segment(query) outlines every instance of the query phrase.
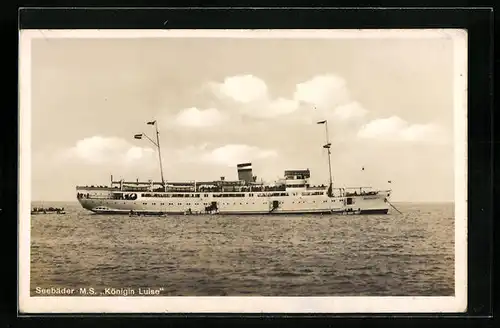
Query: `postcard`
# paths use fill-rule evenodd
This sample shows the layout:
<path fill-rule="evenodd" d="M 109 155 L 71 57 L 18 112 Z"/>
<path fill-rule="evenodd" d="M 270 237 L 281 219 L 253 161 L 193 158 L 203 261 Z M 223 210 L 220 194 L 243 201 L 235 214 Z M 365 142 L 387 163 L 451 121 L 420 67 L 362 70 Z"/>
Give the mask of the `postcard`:
<path fill-rule="evenodd" d="M 20 30 L 19 193 L 19 311 L 23 313 L 381 313 L 464 312 L 467 307 L 467 32 L 453 29 L 374 30 Z"/>

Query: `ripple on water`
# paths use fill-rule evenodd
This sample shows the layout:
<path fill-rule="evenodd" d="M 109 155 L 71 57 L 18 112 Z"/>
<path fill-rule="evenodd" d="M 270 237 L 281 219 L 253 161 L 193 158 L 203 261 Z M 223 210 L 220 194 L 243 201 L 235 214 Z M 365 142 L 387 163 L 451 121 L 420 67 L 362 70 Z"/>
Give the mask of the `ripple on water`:
<path fill-rule="evenodd" d="M 454 233 L 453 204 L 400 205 L 404 215 L 271 217 L 260 216 L 228 217 L 220 216 L 200 217 L 173 216 L 165 218 L 91 215 L 76 205 L 66 204 L 67 216 L 53 215 L 32 216 L 31 235 L 31 287 L 76 286 L 134 287 L 163 286 L 165 295 L 281 295 L 285 296 L 302 295 L 381 295 L 438 295 L 454 295 Z"/>

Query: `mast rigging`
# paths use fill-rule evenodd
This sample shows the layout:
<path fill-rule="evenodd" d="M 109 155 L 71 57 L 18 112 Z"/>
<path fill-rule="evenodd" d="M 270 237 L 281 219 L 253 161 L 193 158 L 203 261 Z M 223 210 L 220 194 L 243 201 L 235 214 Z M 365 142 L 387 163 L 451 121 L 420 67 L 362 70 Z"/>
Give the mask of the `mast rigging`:
<path fill-rule="evenodd" d="M 331 164 L 331 144 L 329 140 L 328 124 L 328 120 L 325 120 L 317 122 L 317 124 L 324 124 L 325 126 L 326 140 L 326 144 L 322 147 L 326 149 L 327 149 L 328 158 L 329 174 L 329 180 L 328 197 L 332 197 L 333 182 Z"/>

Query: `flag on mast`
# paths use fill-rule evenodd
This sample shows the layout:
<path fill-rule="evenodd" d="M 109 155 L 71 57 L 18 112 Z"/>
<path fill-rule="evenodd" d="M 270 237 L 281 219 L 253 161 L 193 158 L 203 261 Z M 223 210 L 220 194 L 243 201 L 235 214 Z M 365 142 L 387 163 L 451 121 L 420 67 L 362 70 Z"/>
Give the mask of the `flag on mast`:
<path fill-rule="evenodd" d="M 140 134 L 135 134 L 134 137 L 136 139 L 142 139 L 142 135 L 143 137 L 142 133 Z"/>
<path fill-rule="evenodd" d="M 317 124 L 325 124 L 326 122 L 326 120 L 321 121 L 317 122 Z"/>
<path fill-rule="evenodd" d="M 156 122 L 156 120 L 152 121 L 146 123 L 149 125 L 154 125 Z"/>

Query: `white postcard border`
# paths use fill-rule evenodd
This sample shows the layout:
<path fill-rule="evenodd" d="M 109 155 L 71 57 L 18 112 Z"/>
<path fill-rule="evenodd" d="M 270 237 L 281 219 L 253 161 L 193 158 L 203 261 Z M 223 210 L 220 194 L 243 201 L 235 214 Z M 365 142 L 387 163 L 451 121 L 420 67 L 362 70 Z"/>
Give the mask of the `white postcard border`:
<path fill-rule="evenodd" d="M 34 313 L 381 313 L 464 312 L 467 307 L 467 44 L 467 31 L 454 29 L 376 30 L 167 30 L 20 30 L 19 48 L 19 98 L 20 102 L 19 115 L 19 240 L 18 244 L 19 264 L 18 268 L 19 284 L 18 294 L 19 304 L 19 312 L 23 314 Z M 454 39 L 454 82 L 455 100 L 454 104 L 455 170 L 455 296 L 451 297 L 248 297 L 103 297 L 30 297 L 30 241 L 31 177 L 31 40 L 39 38 L 167 38 L 169 37 L 214 38 L 332 38 L 336 39 L 363 38 L 443 38 Z"/>

